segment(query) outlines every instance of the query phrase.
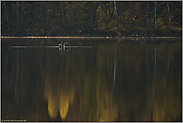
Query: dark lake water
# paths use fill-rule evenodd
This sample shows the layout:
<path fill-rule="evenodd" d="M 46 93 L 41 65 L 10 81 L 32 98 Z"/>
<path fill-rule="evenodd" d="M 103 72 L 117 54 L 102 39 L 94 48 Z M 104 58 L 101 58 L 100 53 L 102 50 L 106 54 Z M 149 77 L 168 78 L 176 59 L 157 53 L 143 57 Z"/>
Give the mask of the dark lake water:
<path fill-rule="evenodd" d="M 63 40 L 73 45 L 82 46 L 91 46 L 93 47 L 73 48 L 67 48 L 64 50 L 59 50 L 59 48 L 49 48 L 44 46 L 58 46 L 62 39 L 1 39 L 1 120 L 8 120 L 43 121 L 182 121 L 182 40 L 175 40 L 165 39 L 141 41 L 141 40 L 95 39 L 90 40 L 76 39 Z M 14 45 L 25 46 L 42 46 L 44 47 L 33 47 L 15 48 L 9 47 Z"/>

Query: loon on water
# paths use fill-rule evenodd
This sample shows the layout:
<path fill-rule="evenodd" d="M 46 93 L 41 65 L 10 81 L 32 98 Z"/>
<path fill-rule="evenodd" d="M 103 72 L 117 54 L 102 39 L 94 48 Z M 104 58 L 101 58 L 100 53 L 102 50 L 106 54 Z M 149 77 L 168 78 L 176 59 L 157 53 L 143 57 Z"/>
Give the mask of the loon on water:
<path fill-rule="evenodd" d="M 65 46 L 64 41 L 61 41 L 61 43 L 59 45 L 61 49 L 65 49 Z"/>

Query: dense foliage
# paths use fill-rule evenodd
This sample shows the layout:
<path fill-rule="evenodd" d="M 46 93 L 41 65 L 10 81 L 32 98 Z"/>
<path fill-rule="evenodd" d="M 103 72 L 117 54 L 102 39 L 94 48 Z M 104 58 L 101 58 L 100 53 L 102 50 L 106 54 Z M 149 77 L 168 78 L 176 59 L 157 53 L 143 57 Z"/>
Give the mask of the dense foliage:
<path fill-rule="evenodd" d="M 165 35 L 181 35 L 182 27 L 182 1 L 170 2 L 139 2 L 123 2 L 119 1 L 115 2 L 75 2 L 58 2 L 60 1 L 52 2 L 30 2 L 24 1 L 22 2 L 1 2 L 1 25 L 2 35 L 67 35 L 75 36 L 79 35 L 92 36 L 96 35 L 113 36 L 138 36 L 144 34 L 150 36 Z"/>

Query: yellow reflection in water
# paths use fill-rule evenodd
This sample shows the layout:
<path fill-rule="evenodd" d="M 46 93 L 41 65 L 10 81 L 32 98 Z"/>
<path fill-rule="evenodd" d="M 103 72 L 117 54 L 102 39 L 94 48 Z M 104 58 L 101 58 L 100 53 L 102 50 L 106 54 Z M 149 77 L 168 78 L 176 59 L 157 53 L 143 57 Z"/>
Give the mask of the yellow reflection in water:
<path fill-rule="evenodd" d="M 107 94 L 106 94 L 104 98 L 101 97 L 101 99 L 98 99 L 97 112 L 97 119 L 100 121 L 115 121 L 115 120 L 117 117 L 117 109 L 115 104 L 112 104 L 111 100 L 108 100 L 108 98 L 109 98 Z"/>
<path fill-rule="evenodd" d="M 115 120 L 117 117 L 118 112 L 117 109 L 116 105 L 113 99 L 112 100 L 112 96 L 111 94 L 106 87 L 102 86 L 98 86 L 96 92 L 97 90 L 97 114 L 96 112 L 97 116 L 97 121 L 115 121 Z"/>
<path fill-rule="evenodd" d="M 181 99 L 177 93 L 176 95 L 176 91 L 179 92 L 181 92 L 181 89 L 175 89 L 172 85 L 168 85 L 167 89 L 166 94 L 165 96 L 160 96 L 162 92 L 160 90 L 159 92 L 157 96 L 156 95 L 156 100 L 154 102 L 153 119 L 153 121 L 159 121 L 157 122 L 164 121 L 162 122 L 172 121 L 176 121 L 178 117 L 180 117 L 182 115 L 181 111 L 182 113 Z"/>
<path fill-rule="evenodd" d="M 181 114 L 181 106 L 180 102 L 179 104 L 177 103 L 176 105 L 175 100 L 165 100 L 163 101 L 162 102 L 158 104 L 158 103 L 155 104 L 155 108 L 153 114 L 153 120 L 156 121 L 160 122 L 161 121 L 176 121 L 176 119 L 175 118 Z"/>
<path fill-rule="evenodd" d="M 69 88 L 61 89 L 58 87 L 57 89 L 55 86 L 51 85 L 51 82 L 50 84 L 49 79 L 48 79 L 44 82 L 46 82 L 45 91 L 45 97 L 48 101 L 48 111 L 50 118 L 54 118 L 53 119 L 57 117 L 58 113 L 58 111 L 60 112 L 60 116 L 62 119 L 63 120 L 65 119 L 68 113 L 69 109 L 69 105 L 73 103 L 74 93 L 73 89 Z"/>
<path fill-rule="evenodd" d="M 52 118 L 56 118 L 57 117 L 58 109 L 58 105 L 56 104 L 56 100 L 54 98 L 50 97 L 48 99 L 48 112 L 50 117 Z"/>
<path fill-rule="evenodd" d="M 60 98 L 59 109 L 60 113 L 60 117 L 63 119 L 65 119 L 65 118 L 67 115 L 69 108 L 69 100 L 62 101 Z"/>
<path fill-rule="evenodd" d="M 69 94 L 65 94 L 61 93 L 60 98 L 59 105 L 60 117 L 64 120 L 68 113 L 69 108 L 69 104 L 73 102 L 73 92 L 72 90 Z"/>

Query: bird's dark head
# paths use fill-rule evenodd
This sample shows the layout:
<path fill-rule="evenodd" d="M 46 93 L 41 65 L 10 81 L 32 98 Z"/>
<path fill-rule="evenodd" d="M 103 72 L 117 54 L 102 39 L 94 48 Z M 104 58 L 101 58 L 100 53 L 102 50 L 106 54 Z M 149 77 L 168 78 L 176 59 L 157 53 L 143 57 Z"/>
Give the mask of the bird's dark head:
<path fill-rule="evenodd" d="M 61 44 L 65 43 L 63 42 L 65 41 L 61 41 Z"/>

